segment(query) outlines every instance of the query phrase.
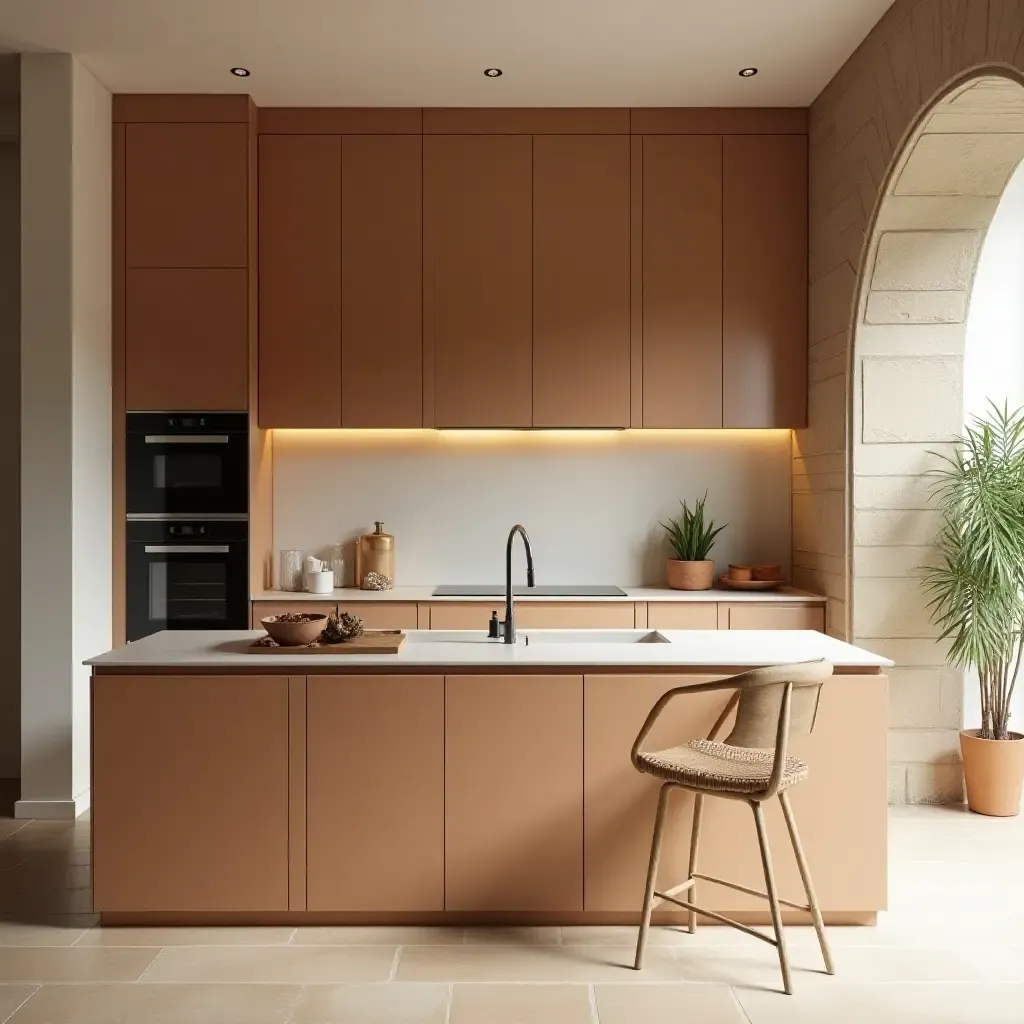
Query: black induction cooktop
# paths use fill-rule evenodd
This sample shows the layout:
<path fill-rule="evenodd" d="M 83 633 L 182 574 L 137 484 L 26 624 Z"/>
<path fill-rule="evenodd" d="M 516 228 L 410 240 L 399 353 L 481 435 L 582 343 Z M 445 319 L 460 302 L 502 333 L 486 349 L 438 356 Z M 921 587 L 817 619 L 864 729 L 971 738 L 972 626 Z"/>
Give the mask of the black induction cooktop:
<path fill-rule="evenodd" d="M 626 597 L 625 592 L 621 588 L 611 585 L 541 585 L 530 588 L 524 585 L 517 585 L 512 587 L 514 596 L 521 597 Z M 496 585 L 442 585 L 435 588 L 431 595 L 436 597 L 494 597 L 505 596 L 505 585 Z"/>

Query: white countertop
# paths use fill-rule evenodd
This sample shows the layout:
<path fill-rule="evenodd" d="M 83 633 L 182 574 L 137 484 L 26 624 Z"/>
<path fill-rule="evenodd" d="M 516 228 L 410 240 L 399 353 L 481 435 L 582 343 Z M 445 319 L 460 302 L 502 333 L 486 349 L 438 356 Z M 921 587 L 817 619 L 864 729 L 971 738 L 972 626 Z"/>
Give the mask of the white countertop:
<path fill-rule="evenodd" d="M 632 602 L 771 602 L 823 604 L 826 597 L 788 586 L 772 591 L 742 591 L 718 588 L 704 591 L 687 591 L 650 587 L 623 587 L 624 596 L 566 597 L 533 597 L 516 595 L 515 602 L 526 601 L 585 603 Z M 385 591 L 367 591 L 356 588 L 342 588 L 326 594 L 272 590 L 255 591 L 250 598 L 254 601 L 314 601 L 340 603 L 366 602 L 457 603 L 493 604 L 504 597 L 474 597 L 432 596 L 433 586 L 404 586 Z"/>
<path fill-rule="evenodd" d="M 521 629 L 515 645 L 489 640 L 480 632 L 410 630 L 400 651 L 395 655 L 249 654 L 245 650 L 263 631 L 163 631 L 86 661 L 101 669 L 210 669 L 243 673 L 248 669 L 274 667 L 283 671 L 300 666 L 310 672 L 371 667 L 396 672 L 437 668 L 493 670 L 551 667 L 596 667 L 680 669 L 696 666 L 752 667 L 826 658 L 839 668 L 888 667 L 893 662 L 815 631 L 659 631 L 668 643 L 581 642 L 574 638 L 588 633 L 644 636 L 652 631 L 573 631 Z M 544 633 L 553 640 L 572 634 L 569 642 L 544 642 Z M 528 635 L 539 639 L 527 644 Z"/>

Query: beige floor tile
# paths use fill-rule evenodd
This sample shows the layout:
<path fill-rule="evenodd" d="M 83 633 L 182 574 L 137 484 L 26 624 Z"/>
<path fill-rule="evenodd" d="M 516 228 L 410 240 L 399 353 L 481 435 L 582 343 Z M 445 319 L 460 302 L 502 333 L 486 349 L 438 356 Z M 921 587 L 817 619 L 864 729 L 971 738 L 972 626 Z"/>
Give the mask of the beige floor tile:
<path fill-rule="evenodd" d="M 568 985 L 454 985 L 449 1024 L 593 1024 L 589 986 L 580 984 Z"/>
<path fill-rule="evenodd" d="M 834 979 L 825 974 L 819 951 L 811 945 L 790 945 L 789 950 L 794 989 L 806 985 L 848 983 L 971 981 L 978 976 L 953 950 L 870 947 L 838 947 L 833 950 L 836 972 Z M 686 980 L 730 984 L 737 988 L 781 989 L 781 976 L 776 950 L 752 939 L 747 948 L 690 950 L 675 948 L 682 976 Z"/>
<path fill-rule="evenodd" d="M 1024 985 L 928 984 L 886 984 L 852 985 L 837 984 L 798 988 L 792 997 L 769 992 L 736 990 L 736 994 L 751 1024 L 1019 1024 L 1024 1017 Z"/>
<path fill-rule="evenodd" d="M 0 984 L 0 1021 L 5 1021 L 37 990 L 37 986 L 33 985 Z"/>
<path fill-rule="evenodd" d="M 749 941 L 749 937 L 727 926 L 699 926 L 693 936 L 683 927 L 653 926 L 649 931 L 648 946 L 728 946 L 741 945 Z M 636 946 L 638 931 L 636 926 L 584 926 L 567 926 L 562 928 L 562 943 L 568 944 Z"/>
<path fill-rule="evenodd" d="M 403 981 L 488 982 L 623 982 L 679 980 L 681 973 L 671 951 L 663 947 L 655 947 L 648 951 L 647 968 L 643 973 L 631 970 L 633 948 L 602 946 L 547 946 L 543 945 L 501 946 L 484 944 L 468 945 L 460 947 L 410 947 L 403 950 L 398 965 L 397 978 Z"/>
<path fill-rule="evenodd" d="M 256 985 L 45 985 L 22 1007 L 9 1024 L 244 1024 L 284 1024 L 289 1018 L 302 990 L 298 986 Z"/>
<path fill-rule="evenodd" d="M 28 823 L 27 819 L 0 818 L 0 839 L 4 839 L 23 828 Z"/>
<path fill-rule="evenodd" d="M 552 926 L 548 927 L 521 927 L 481 926 L 466 928 L 464 941 L 469 944 L 523 945 L 528 944 L 554 945 L 560 942 L 560 928 Z"/>
<path fill-rule="evenodd" d="M 77 919 L 56 918 L 52 923 L 34 921 L 0 920 L 0 946 L 72 946 L 86 934 L 90 923 L 82 923 Z"/>
<path fill-rule="evenodd" d="M 445 1024 L 449 995 L 448 985 L 414 984 L 405 985 L 383 984 L 352 984 L 339 986 L 325 985 L 309 986 L 303 989 L 301 998 L 289 1024 Z"/>
<path fill-rule="evenodd" d="M 463 941 L 463 929 L 458 927 L 402 926 L 305 926 L 297 929 L 292 940 L 292 945 L 385 945 L 394 946 L 417 945 L 460 945 Z"/>
<path fill-rule="evenodd" d="M 80 947 L 89 946 L 120 947 L 124 946 L 147 947 L 217 945 L 237 946 L 260 945 L 287 945 L 295 929 L 289 926 L 277 927 L 108 927 L 96 926 L 85 933 L 76 944 Z"/>
<path fill-rule="evenodd" d="M 1024 982 L 1024 945 L 995 945 L 991 946 L 977 945 L 966 945 L 956 950 L 957 955 L 966 963 L 977 981 L 1005 982 Z M 1016 941 L 1024 944 L 1024 935 L 1017 934 Z M 1024 1020 L 1024 1006 L 1020 1017 Z"/>
<path fill-rule="evenodd" d="M 272 947 L 250 946 L 181 946 L 164 948 L 144 977 L 144 982 L 234 983 L 257 982 L 309 984 L 329 984 L 349 982 L 375 982 L 389 980 L 397 948 L 385 946 L 280 946 Z M 113 948 L 92 952 L 117 952 Z"/>
<path fill-rule="evenodd" d="M 682 984 L 674 985 L 596 986 L 595 997 L 600 1024 L 680 1024 L 687 1021 L 702 1024 L 747 1024 L 747 1019 L 727 985 Z"/>
<path fill-rule="evenodd" d="M 153 949 L 93 949 L 46 947 L 8 947 L 0 951 L 0 982 L 122 982 L 138 980 L 157 954 Z"/>

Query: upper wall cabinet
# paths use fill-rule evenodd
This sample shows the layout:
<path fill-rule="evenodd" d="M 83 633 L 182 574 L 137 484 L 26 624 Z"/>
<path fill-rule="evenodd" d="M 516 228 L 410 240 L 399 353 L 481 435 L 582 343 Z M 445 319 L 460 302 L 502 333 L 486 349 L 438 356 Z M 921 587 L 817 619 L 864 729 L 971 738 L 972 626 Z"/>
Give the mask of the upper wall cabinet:
<path fill-rule="evenodd" d="M 532 138 L 528 135 L 436 135 L 424 137 L 424 244 L 425 362 L 433 375 L 433 425 L 440 428 L 519 428 L 532 426 L 532 200 Z"/>
<path fill-rule="evenodd" d="M 420 135 L 263 134 L 259 142 L 259 369 L 259 421 L 261 427 L 419 427 L 423 424 L 422 317 L 422 141 Z"/>
<path fill-rule="evenodd" d="M 723 426 L 722 385 L 723 372 L 722 321 L 722 136 L 713 135 L 649 135 L 642 138 L 642 424 L 648 428 L 707 428 Z"/>
<path fill-rule="evenodd" d="M 125 258 L 127 267 L 240 268 L 247 267 L 248 217 L 247 180 L 248 125 L 241 123 L 133 123 L 125 125 Z"/>
<path fill-rule="evenodd" d="M 423 426 L 422 317 L 422 138 L 418 135 L 345 135 L 342 140 L 341 185 L 341 306 L 342 310 L 341 383 L 342 426 L 352 428 L 417 428 Z"/>
<path fill-rule="evenodd" d="M 246 409 L 248 388 L 247 277 L 245 269 L 129 268 L 125 277 L 124 319 L 125 325 L 125 404 L 127 411 L 229 411 Z"/>
<path fill-rule="evenodd" d="M 724 137 L 723 212 L 723 353 L 725 382 L 723 426 L 728 427 L 801 427 L 807 425 L 807 140 L 805 135 L 738 135 Z"/>
<path fill-rule="evenodd" d="M 628 427 L 630 423 L 630 140 L 628 135 L 535 135 L 533 141 L 533 427 Z"/>
<path fill-rule="evenodd" d="M 258 414 L 260 427 L 341 427 L 341 137 L 328 135 L 262 135 L 259 140 L 259 397 Z"/>

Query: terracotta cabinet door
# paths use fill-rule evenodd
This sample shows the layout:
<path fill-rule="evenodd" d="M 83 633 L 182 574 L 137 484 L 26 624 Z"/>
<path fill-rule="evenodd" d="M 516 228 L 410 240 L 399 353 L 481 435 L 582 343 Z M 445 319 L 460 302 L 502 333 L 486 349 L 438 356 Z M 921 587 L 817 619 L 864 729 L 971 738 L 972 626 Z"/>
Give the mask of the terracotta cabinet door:
<path fill-rule="evenodd" d="M 807 138 L 802 135 L 737 135 L 724 138 L 723 356 L 725 385 L 724 427 L 798 428 L 807 425 L 807 291 L 808 287 L 807 186 Z"/>
<path fill-rule="evenodd" d="M 136 676 L 102 675 L 92 679 L 92 793 L 94 909 L 100 912 L 161 911 L 286 911 L 288 907 L 288 802 L 289 740 L 287 676 Z"/>
<path fill-rule="evenodd" d="M 538 427 L 628 427 L 630 423 L 630 141 L 627 135 L 536 135 L 533 141 L 533 426 Z"/>
<path fill-rule="evenodd" d="M 585 677 L 584 785 L 585 789 L 585 910 L 640 913 L 660 781 L 635 771 L 630 760 L 630 748 L 649 711 L 664 692 L 678 685 L 707 681 L 711 676 L 697 677 L 595 675 Z M 706 736 L 728 699 L 728 693 L 711 693 L 677 698 L 668 705 L 647 742 L 647 749 L 662 749 L 690 739 Z M 693 797 L 680 791 L 671 796 L 661 858 L 661 881 L 663 888 L 685 880 Z"/>
<path fill-rule="evenodd" d="M 577 676 L 529 676 L 447 676 L 445 682 L 445 909 L 457 911 L 580 911 L 583 907 L 583 781 L 582 678 Z"/>
<path fill-rule="evenodd" d="M 405 428 L 422 426 L 423 375 L 422 364 L 422 138 L 417 135 L 347 135 L 342 139 L 342 268 L 342 426 L 352 428 Z"/>
<path fill-rule="evenodd" d="M 246 267 L 247 261 L 248 218 L 247 163 L 248 125 L 240 123 L 164 123 L 129 123 L 125 129 L 125 254 L 127 267 Z"/>
<path fill-rule="evenodd" d="M 260 427 L 326 428 L 341 427 L 341 137 L 324 135 L 261 135 L 259 141 L 259 393 L 258 419 Z"/>
<path fill-rule="evenodd" d="M 532 136 L 526 135 L 424 136 L 424 272 L 426 349 L 433 352 L 433 425 L 440 428 L 519 428 L 532 426 Z"/>
<path fill-rule="evenodd" d="M 886 889 L 886 776 L 887 679 L 880 675 L 839 676 L 824 684 L 814 733 L 793 740 L 790 752 L 810 764 L 809 780 L 791 789 L 791 798 L 822 909 L 836 912 L 884 909 Z M 585 731 L 586 911 L 640 912 L 660 780 L 634 771 L 628 753 L 643 720 L 660 695 L 673 686 L 695 683 L 712 677 L 587 676 L 585 682 Z M 751 811 L 744 802 L 710 798 L 705 803 L 698 864 L 701 871 L 763 890 L 763 878 Z M 659 750 L 707 734 L 728 698 L 725 692 L 678 697 L 668 705 L 647 741 L 646 749 Z M 658 885 L 665 889 L 686 879 L 693 797 L 678 790 L 670 796 Z M 802 888 L 778 801 L 771 801 L 765 810 L 779 890 L 787 899 L 799 898 Z M 767 912 L 764 900 L 705 883 L 698 883 L 697 903 L 718 912 Z"/>
<path fill-rule="evenodd" d="M 643 365 L 642 415 L 645 428 L 722 427 L 722 140 L 721 136 L 644 135 L 642 157 L 642 341 Z"/>
<path fill-rule="evenodd" d="M 315 676 L 307 678 L 307 752 L 306 807 L 307 910 L 312 911 L 441 911 L 444 907 L 444 679 L 430 676 Z"/>
<path fill-rule="evenodd" d="M 125 271 L 125 402 L 128 411 L 199 410 L 246 410 L 248 403 L 247 272 L 243 269 L 134 269 Z"/>

